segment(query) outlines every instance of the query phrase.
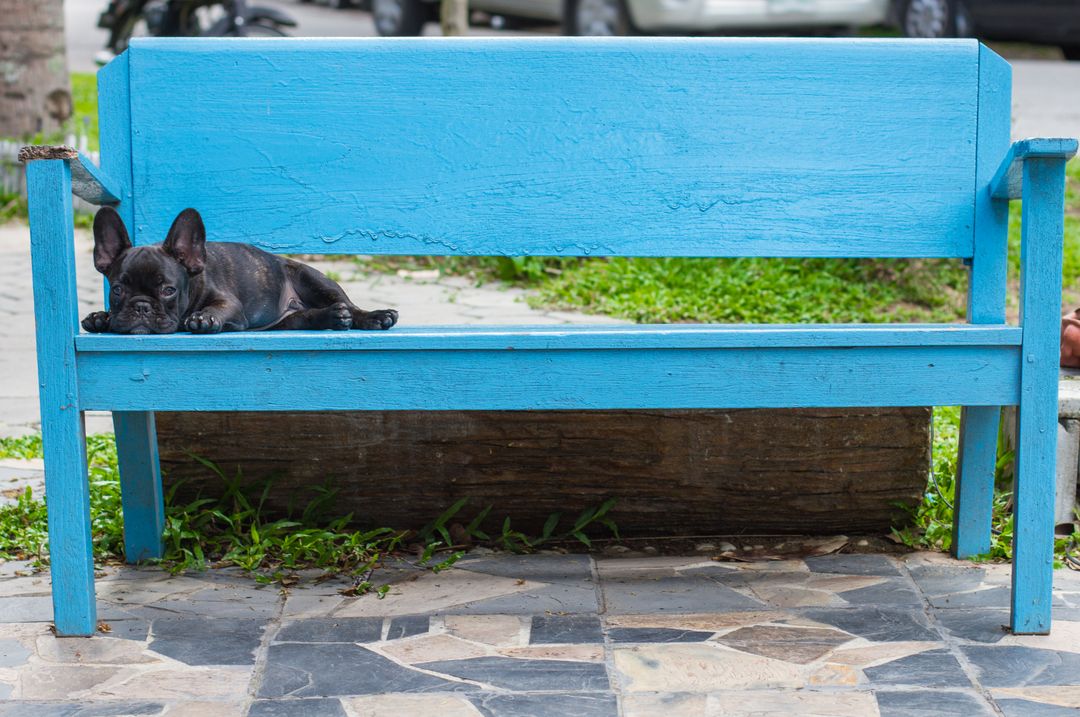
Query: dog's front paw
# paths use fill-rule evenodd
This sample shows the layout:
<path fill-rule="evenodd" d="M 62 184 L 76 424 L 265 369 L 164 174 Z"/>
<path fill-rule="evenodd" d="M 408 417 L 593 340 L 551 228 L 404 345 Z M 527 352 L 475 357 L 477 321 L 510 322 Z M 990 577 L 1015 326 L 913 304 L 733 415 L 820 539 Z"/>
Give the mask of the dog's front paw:
<path fill-rule="evenodd" d="M 343 302 L 337 302 L 326 309 L 326 320 L 327 328 L 333 330 L 347 330 L 353 327 L 353 315 L 352 310 L 349 305 Z"/>
<path fill-rule="evenodd" d="M 189 332 L 196 334 L 209 334 L 221 332 L 223 327 L 221 321 L 210 312 L 200 312 L 192 313 L 185 322 L 185 326 Z"/>
<path fill-rule="evenodd" d="M 354 323 L 356 328 L 364 330 L 385 330 L 394 326 L 398 320 L 398 314 L 397 310 L 387 309 L 367 312 Z"/>
<path fill-rule="evenodd" d="M 81 323 L 82 327 L 88 332 L 95 333 L 100 333 L 108 331 L 110 320 L 110 316 L 109 312 L 103 311 L 99 311 L 91 313 L 84 318 Z"/>

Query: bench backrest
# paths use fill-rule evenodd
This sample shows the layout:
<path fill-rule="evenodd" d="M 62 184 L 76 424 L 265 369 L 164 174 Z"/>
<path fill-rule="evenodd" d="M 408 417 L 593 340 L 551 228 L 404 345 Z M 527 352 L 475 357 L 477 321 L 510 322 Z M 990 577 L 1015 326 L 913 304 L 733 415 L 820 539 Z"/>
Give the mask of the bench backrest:
<path fill-rule="evenodd" d="M 281 253 L 893 257 L 972 257 L 984 185 L 1009 146 L 1009 66 L 974 41 L 718 39 L 550 39 L 286 40 L 139 39 L 100 75 L 104 169 L 126 186 L 122 210 L 137 243 L 160 241 L 177 211 L 192 205 L 203 213 L 211 240 L 250 242 Z"/>

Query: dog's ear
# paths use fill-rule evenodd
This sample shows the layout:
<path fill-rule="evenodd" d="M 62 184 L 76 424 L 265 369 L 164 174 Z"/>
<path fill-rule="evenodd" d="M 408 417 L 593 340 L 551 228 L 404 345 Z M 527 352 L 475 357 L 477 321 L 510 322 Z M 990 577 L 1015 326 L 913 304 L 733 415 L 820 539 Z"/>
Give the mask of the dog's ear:
<path fill-rule="evenodd" d="M 102 274 L 106 274 L 118 257 L 131 246 L 127 231 L 118 213 L 110 207 L 103 207 L 96 214 L 93 226 L 93 233 L 95 242 L 93 255 L 95 268 Z"/>
<path fill-rule="evenodd" d="M 174 221 L 163 244 L 163 249 L 180 263 L 187 271 L 191 275 L 199 274 L 204 270 L 206 258 L 205 244 L 206 238 L 204 225 L 198 212 L 194 209 L 189 208 L 182 211 Z"/>

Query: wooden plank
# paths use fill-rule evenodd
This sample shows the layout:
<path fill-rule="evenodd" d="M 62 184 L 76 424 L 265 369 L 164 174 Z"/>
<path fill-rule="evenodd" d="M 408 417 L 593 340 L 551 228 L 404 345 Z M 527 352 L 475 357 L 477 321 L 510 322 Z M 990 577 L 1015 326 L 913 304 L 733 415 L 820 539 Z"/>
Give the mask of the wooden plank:
<path fill-rule="evenodd" d="M 40 405 L 45 470 L 54 621 L 59 635 L 94 635 L 96 619 L 88 482 L 83 419 L 80 407 L 73 337 L 78 327 L 70 169 L 65 160 L 43 160 L 29 163 L 27 173 Z"/>
<path fill-rule="evenodd" d="M 72 190 L 75 195 L 92 204 L 99 205 L 114 205 L 119 203 L 122 192 L 118 183 L 96 166 L 90 158 L 80 152 L 77 157 L 70 161 L 72 180 Z"/>
<path fill-rule="evenodd" d="M 684 324 L 680 325 L 468 326 L 397 327 L 387 332 L 331 332 L 287 331 L 227 333 L 210 336 L 184 333 L 168 335 L 138 335 L 84 334 L 77 337 L 76 345 L 79 352 L 171 352 L 441 350 L 653 349 L 774 347 L 779 348 L 906 346 L 1020 346 L 1022 329 L 1011 326 L 974 326 L 953 324 L 747 325 Z"/>
<path fill-rule="evenodd" d="M 164 509 L 154 414 L 150 412 L 125 412 L 117 411 L 112 414 L 117 440 L 117 449 L 124 523 L 125 557 L 127 563 L 135 563 L 163 556 Z"/>
<path fill-rule="evenodd" d="M 160 242 L 178 211 L 192 205 L 202 212 L 211 239 L 248 242 L 279 252 L 395 254 L 883 257 L 971 257 L 979 44 L 974 41 L 805 40 L 728 38 L 570 39 L 299 39 L 288 41 L 149 38 L 133 40 L 130 52 L 135 191 L 137 195 L 135 243 Z"/>
<path fill-rule="evenodd" d="M 1076 154 L 1079 142 L 1073 138 L 1033 138 L 1018 141 L 1012 145 L 1002 161 L 991 183 L 991 194 L 996 199 L 1018 199 L 1022 198 L 1023 168 L 1025 160 L 1039 158 L 1067 160 Z"/>
<path fill-rule="evenodd" d="M 131 140 L 131 115 L 129 81 L 129 53 L 122 53 L 97 72 L 100 158 L 102 172 L 109 176 L 118 186 L 119 205 L 115 207 L 120 214 L 130 234 L 134 225 L 134 199 L 132 179 Z"/>
<path fill-rule="evenodd" d="M 1010 146 L 1011 90 L 1011 68 L 1003 59 L 984 46 L 980 46 L 978 135 L 976 147 L 975 206 L 975 251 L 969 272 L 968 321 L 975 324 L 1004 324 L 1006 319 L 1008 204 L 993 200 L 986 188 L 993 179 L 1000 159 Z M 966 407 L 962 409 L 957 482 L 954 494 L 955 505 L 952 550 L 957 557 L 968 557 L 987 553 L 990 547 L 991 519 L 1000 407 Z"/>
<path fill-rule="evenodd" d="M 927 408 L 848 408 L 722 411 L 392 412 L 277 413 L 160 413 L 157 420 L 162 460 L 169 486 L 177 485 L 179 502 L 221 495 L 224 483 L 190 456 L 206 457 L 252 488 L 274 479 L 262 509 L 268 518 L 305 504 L 329 479 L 336 490 L 332 512 L 337 515 L 353 514 L 357 526 L 387 525 L 420 529 L 461 497 L 472 501 L 452 522 L 466 522 L 487 505 L 492 505 L 489 527 L 494 533 L 507 515 L 516 529 L 538 535 L 550 513 L 561 512 L 566 520 L 612 496 L 618 500 L 613 515 L 622 536 L 693 535 L 725 533 L 883 534 L 907 516 L 898 505 L 916 506 L 925 488 L 929 438 Z"/>
<path fill-rule="evenodd" d="M 1021 398 L 1018 411 L 1018 431 L 1014 501 L 1014 528 L 1012 602 L 1012 631 L 1018 634 L 1046 634 L 1050 631 L 1053 563 L 1057 401 L 1065 173 L 1065 158 L 1028 158 L 1023 164 L 1022 194 L 1024 201 L 1021 235 L 1021 321 L 1024 331 L 1021 368 Z"/>
<path fill-rule="evenodd" d="M 358 410 L 448 409 L 475 410 L 894 406 L 1014 404 L 1018 400 L 1019 364 L 1017 347 L 951 346 L 947 347 L 743 349 L 417 351 L 337 352 L 213 352 L 79 353 L 80 398 L 85 409 L 128 410 Z"/>

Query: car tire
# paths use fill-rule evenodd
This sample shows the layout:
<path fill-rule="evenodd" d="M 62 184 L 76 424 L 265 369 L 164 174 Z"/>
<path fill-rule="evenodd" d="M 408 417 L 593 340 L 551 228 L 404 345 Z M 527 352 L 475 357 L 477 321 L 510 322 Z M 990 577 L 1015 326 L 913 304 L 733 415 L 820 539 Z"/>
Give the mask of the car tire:
<path fill-rule="evenodd" d="M 564 25 L 564 33 L 568 35 L 581 36 L 622 36 L 635 34 L 635 30 L 624 0 L 571 0 L 565 5 Z"/>
<path fill-rule="evenodd" d="M 961 10 L 956 0 L 904 0 L 899 7 L 898 18 L 899 26 L 903 36 L 915 38 L 946 38 L 966 34 L 970 31 L 966 13 Z M 958 24 L 960 28 L 964 32 L 958 32 Z"/>
<path fill-rule="evenodd" d="M 376 30 L 380 36 L 389 37 L 416 36 L 420 35 L 424 25 L 430 17 L 431 13 L 427 4 L 421 0 L 372 0 L 372 13 Z"/>

